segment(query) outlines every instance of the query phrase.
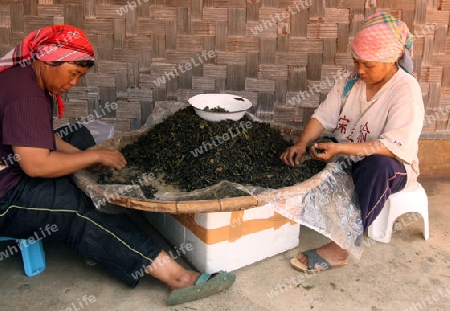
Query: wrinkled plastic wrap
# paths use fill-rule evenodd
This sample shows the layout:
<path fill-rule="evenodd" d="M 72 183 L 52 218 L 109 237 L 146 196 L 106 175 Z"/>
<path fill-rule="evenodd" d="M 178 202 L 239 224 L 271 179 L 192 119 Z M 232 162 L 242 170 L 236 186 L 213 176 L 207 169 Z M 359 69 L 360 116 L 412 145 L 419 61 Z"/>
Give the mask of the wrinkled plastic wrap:
<path fill-rule="evenodd" d="M 277 189 L 271 189 L 247 186 L 225 181 L 210 187 L 189 192 L 181 192 L 174 189 L 162 189 L 155 194 L 156 200 L 173 201 L 211 200 L 228 196 L 252 196 L 258 202 L 257 206 L 268 206 L 285 217 L 293 221 L 306 226 L 320 233 L 334 241 L 343 248 L 348 249 L 353 258 L 358 262 L 362 254 L 363 228 L 359 209 L 354 197 L 354 186 L 350 176 L 345 168 L 345 158 L 341 158 L 327 164 L 324 170 L 307 180 L 294 186 Z M 125 196 L 146 200 L 144 193 L 140 188 L 139 184 L 152 185 L 158 188 L 160 182 L 149 172 L 130 173 L 134 184 L 126 185 L 107 185 L 97 184 L 97 175 L 84 170 L 75 174 L 75 180 L 80 188 L 91 197 L 97 208 L 102 208 L 110 202 L 114 203 L 117 198 Z M 108 141 L 98 146 L 105 148 L 119 149 L 128 144 L 136 141 L 138 137 L 166 118 L 180 109 L 184 108 L 189 104 L 176 102 L 163 102 L 157 105 L 141 130 Z M 256 117 L 249 115 L 253 120 L 258 121 Z"/>
<path fill-rule="evenodd" d="M 93 137 L 96 144 L 99 144 L 114 137 L 114 126 L 111 124 L 98 120 L 94 120 L 83 125 L 89 130 Z"/>
<path fill-rule="evenodd" d="M 294 186 L 275 190 L 260 195 L 260 198 L 264 198 L 275 211 L 287 218 L 300 224 L 308 227 L 320 233 L 334 241 L 341 247 L 348 250 L 355 260 L 359 261 L 363 251 L 362 241 L 364 232 L 359 208 L 358 208 L 354 194 L 354 185 L 351 178 L 346 169 L 347 162 L 344 157 L 328 164 L 322 171 L 311 178 L 301 183 Z"/>

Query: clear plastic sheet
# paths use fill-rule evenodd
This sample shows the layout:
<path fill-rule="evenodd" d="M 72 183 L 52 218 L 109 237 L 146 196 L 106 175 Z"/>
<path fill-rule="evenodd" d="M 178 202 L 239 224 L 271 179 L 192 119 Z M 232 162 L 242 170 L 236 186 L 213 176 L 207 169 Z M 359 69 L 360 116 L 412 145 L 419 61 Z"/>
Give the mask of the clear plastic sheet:
<path fill-rule="evenodd" d="M 94 138 L 94 139 L 96 143 L 97 144 L 101 143 L 114 137 L 114 126 L 111 124 L 97 120 L 95 120 L 87 123 L 83 125 L 90 131 L 90 132 Z"/>
<path fill-rule="evenodd" d="M 246 195 L 257 196 L 257 195 L 266 191 L 271 191 L 271 189 L 257 187 L 247 186 L 223 180 L 219 183 L 215 185 L 205 188 L 196 190 L 189 192 L 164 192 L 159 194 L 155 194 L 155 198 L 159 200 L 176 201 L 202 200 L 207 199 L 217 199 L 227 197 L 234 197 Z"/>
<path fill-rule="evenodd" d="M 105 208 L 108 204 L 117 200 L 121 196 L 131 197 L 136 198 L 146 199 L 146 198 L 139 184 L 97 184 L 97 174 L 85 170 L 74 173 L 74 180 L 80 189 L 82 189 L 92 200 L 97 209 L 101 209 Z"/>
<path fill-rule="evenodd" d="M 362 241 L 364 232 L 359 209 L 354 194 L 354 186 L 351 177 L 346 170 L 344 158 L 340 158 L 334 162 L 328 163 L 325 169 L 308 180 L 289 188 L 285 188 L 276 190 L 260 195 L 260 199 L 266 199 L 276 212 L 287 218 L 302 225 L 306 226 L 322 234 L 338 244 L 342 248 L 349 250 L 351 256 L 358 262 L 363 252 L 363 245 Z"/>
<path fill-rule="evenodd" d="M 270 189 L 258 187 L 251 187 L 225 181 L 210 187 L 190 192 L 181 192 L 169 187 L 162 189 L 155 194 L 156 200 L 171 201 L 208 200 L 227 197 L 251 196 L 257 199 L 259 206 L 273 208 L 276 212 L 293 221 L 306 226 L 320 233 L 334 241 L 343 248 L 348 250 L 355 261 L 359 261 L 363 250 L 361 241 L 364 233 L 359 209 L 354 197 L 354 186 L 350 176 L 345 168 L 345 158 L 340 158 L 328 163 L 324 170 L 307 180 L 294 186 L 277 189 Z M 97 208 L 102 208 L 119 196 L 147 199 L 139 185 L 152 185 L 158 188 L 162 182 L 154 177 L 150 172 L 127 172 L 134 183 L 127 185 L 107 185 L 97 184 L 97 175 L 84 170 L 74 174 L 75 180 L 81 189 L 92 198 Z M 187 107 L 188 103 L 172 102 L 162 102 L 154 108 L 143 128 L 128 135 L 124 135 L 103 143 L 99 147 L 119 149 L 127 144 L 134 142 L 138 137 L 178 110 Z M 255 116 L 249 115 L 253 120 L 258 121 Z"/>

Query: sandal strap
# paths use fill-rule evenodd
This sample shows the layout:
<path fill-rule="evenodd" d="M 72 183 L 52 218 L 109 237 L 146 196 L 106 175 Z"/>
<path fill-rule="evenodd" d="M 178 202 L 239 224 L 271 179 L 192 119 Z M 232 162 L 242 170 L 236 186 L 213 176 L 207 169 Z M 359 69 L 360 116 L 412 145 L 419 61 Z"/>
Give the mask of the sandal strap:
<path fill-rule="evenodd" d="M 220 271 L 215 273 L 209 274 L 201 274 L 196 281 L 195 285 L 199 285 L 203 283 L 208 282 L 211 278 L 213 276 L 219 275 L 223 273 L 224 273 L 224 271 Z"/>
<path fill-rule="evenodd" d="M 308 268 L 309 270 L 313 270 L 316 268 L 316 264 L 318 264 L 325 270 L 331 267 L 331 264 L 325 259 L 317 253 L 317 249 L 312 249 L 304 252 L 303 253 L 306 257 L 307 255 L 308 261 Z M 326 265 L 326 267 L 323 266 Z"/>

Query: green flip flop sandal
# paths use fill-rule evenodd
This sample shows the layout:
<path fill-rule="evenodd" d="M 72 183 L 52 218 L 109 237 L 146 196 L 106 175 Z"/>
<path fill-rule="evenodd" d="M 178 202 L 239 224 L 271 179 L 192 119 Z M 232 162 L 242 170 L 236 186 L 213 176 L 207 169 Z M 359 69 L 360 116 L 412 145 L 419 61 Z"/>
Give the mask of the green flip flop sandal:
<path fill-rule="evenodd" d="M 223 271 L 218 272 L 213 274 L 202 274 L 197 280 L 195 285 L 185 288 L 171 291 L 167 299 L 167 305 L 172 306 L 208 297 L 215 294 L 228 289 L 234 283 L 236 276 L 232 273 L 227 273 Z"/>

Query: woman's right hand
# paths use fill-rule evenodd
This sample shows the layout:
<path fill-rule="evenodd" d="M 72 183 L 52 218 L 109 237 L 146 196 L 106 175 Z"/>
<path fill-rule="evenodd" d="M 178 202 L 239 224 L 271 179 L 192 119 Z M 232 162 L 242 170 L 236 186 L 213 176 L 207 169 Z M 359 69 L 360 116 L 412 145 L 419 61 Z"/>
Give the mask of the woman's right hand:
<path fill-rule="evenodd" d="M 306 151 L 306 146 L 293 145 L 295 146 L 288 147 L 284 153 L 280 156 L 281 161 L 285 164 L 291 167 L 293 167 L 299 165 L 302 157 Z"/>
<path fill-rule="evenodd" d="M 101 165 L 105 167 L 110 167 L 115 169 L 116 170 L 121 170 L 127 165 L 125 157 L 117 150 L 103 149 L 97 149 L 99 150 L 88 151 L 90 152 L 94 152 L 97 154 L 98 160 L 96 163 Z"/>

